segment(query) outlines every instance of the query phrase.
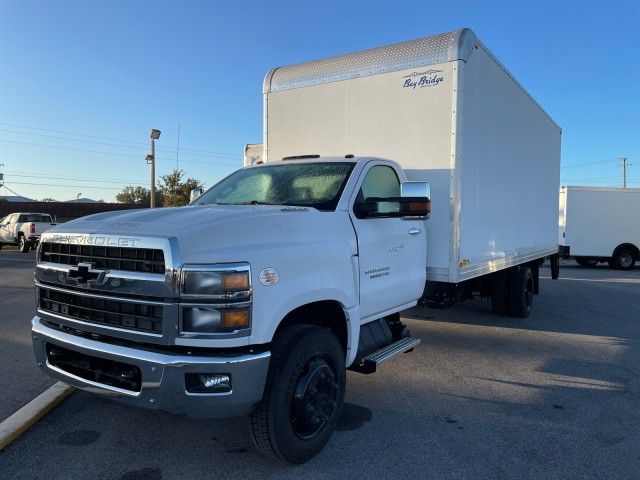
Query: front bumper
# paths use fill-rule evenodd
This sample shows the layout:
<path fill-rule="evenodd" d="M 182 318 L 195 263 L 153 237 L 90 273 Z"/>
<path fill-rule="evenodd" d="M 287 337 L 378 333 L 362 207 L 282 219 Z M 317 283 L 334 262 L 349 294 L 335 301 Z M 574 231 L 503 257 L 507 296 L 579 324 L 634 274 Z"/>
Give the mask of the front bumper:
<path fill-rule="evenodd" d="M 37 316 L 32 319 L 32 336 L 35 355 L 40 368 L 50 376 L 81 389 L 112 397 L 122 403 L 202 418 L 219 418 L 246 415 L 262 397 L 270 359 L 270 352 L 266 352 L 225 356 L 198 356 L 150 351 L 102 342 L 70 334 L 48 326 Z M 46 346 L 57 346 L 89 357 L 136 366 L 140 371 L 141 380 L 139 391 L 131 391 L 84 378 L 50 364 Z M 185 377 L 186 373 L 226 374 L 231 376 L 231 391 L 220 393 L 191 393 L 186 390 Z"/>

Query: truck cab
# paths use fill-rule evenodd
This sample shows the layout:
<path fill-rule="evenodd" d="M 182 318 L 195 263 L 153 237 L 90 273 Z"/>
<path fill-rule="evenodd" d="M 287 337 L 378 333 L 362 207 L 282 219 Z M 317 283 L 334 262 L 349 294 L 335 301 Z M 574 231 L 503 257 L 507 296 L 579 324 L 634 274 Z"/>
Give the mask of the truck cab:
<path fill-rule="evenodd" d="M 401 166 L 390 160 L 370 157 L 320 158 L 314 154 L 239 170 L 209 189 L 187 207 L 102 213 L 63 224 L 44 234 L 37 256 L 36 281 L 38 308 L 33 322 L 34 346 L 39 365 L 50 375 L 77 387 L 113 396 L 131 404 L 201 417 L 251 415 L 254 441 L 261 450 L 293 462 L 303 461 L 322 448 L 335 424 L 344 393 L 346 367 L 370 374 L 377 364 L 418 345 L 400 322 L 397 313 L 416 304 L 425 286 L 426 228 L 430 207 L 427 184 L 407 181 Z M 293 395 L 292 410 L 281 413 L 282 395 Z M 296 392 L 281 392 L 291 385 Z"/>

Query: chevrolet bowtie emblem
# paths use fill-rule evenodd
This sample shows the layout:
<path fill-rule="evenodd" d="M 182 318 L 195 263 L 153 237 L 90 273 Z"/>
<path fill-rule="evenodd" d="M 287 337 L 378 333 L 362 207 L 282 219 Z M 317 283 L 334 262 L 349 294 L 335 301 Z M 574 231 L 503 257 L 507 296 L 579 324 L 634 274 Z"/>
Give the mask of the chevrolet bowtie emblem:
<path fill-rule="evenodd" d="M 93 270 L 93 264 L 89 263 L 80 263 L 76 266 L 71 266 L 68 273 L 67 278 L 70 279 L 75 279 L 79 285 L 86 285 L 88 286 L 90 282 L 97 282 L 102 279 L 100 277 L 106 272 L 103 270 Z"/>

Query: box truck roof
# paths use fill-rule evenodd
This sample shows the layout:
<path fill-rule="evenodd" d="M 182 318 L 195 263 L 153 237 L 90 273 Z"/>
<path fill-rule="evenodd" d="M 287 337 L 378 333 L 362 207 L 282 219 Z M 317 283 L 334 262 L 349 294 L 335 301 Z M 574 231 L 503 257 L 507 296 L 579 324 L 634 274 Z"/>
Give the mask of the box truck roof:
<path fill-rule="evenodd" d="M 560 128 L 550 116 L 482 43 L 471 29 L 465 28 L 458 30 L 384 46 L 284 67 L 277 67 L 268 71 L 263 84 L 263 94 L 269 93 L 376 75 L 413 68 L 420 68 L 460 60 L 467 61 L 473 49 L 482 48 L 499 66 L 530 98 L 553 123 Z"/>

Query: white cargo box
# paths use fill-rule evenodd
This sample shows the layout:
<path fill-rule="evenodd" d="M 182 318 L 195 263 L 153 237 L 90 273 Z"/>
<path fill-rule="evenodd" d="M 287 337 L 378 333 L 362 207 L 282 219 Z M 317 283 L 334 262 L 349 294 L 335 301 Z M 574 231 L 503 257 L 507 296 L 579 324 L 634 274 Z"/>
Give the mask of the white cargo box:
<path fill-rule="evenodd" d="M 263 163 L 263 144 L 246 144 L 244 148 L 243 155 L 243 166 L 245 167 L 257 164 Z"/>
<path fill-rule="evenodd" d="M 410 180 L 426 180 L 432 184 L 432 215 L 428 225 L 428 249 L 427 268 L 429 280 L 455 283 L 557 252 L 557 208 L 559 181 L 561 129 L 467 28 L 458 31 L 292 66 L 277 68 L 268 73 L 264 82 L 264 161 L 276 161 L 288 156 L 304 154 L 376 156 L 395 160 L 403 166 Z"/>
<path fill-rule="evenodd" d="M 568 248 L 571 256 L 599 257 L 611 257 L 619 246 L 627 246 L 640 248 L 640 189 L 628 189 L 604 187 L 586 187 L 567 186 L 560 189 L 559 232 L 559 244 Z"/>

